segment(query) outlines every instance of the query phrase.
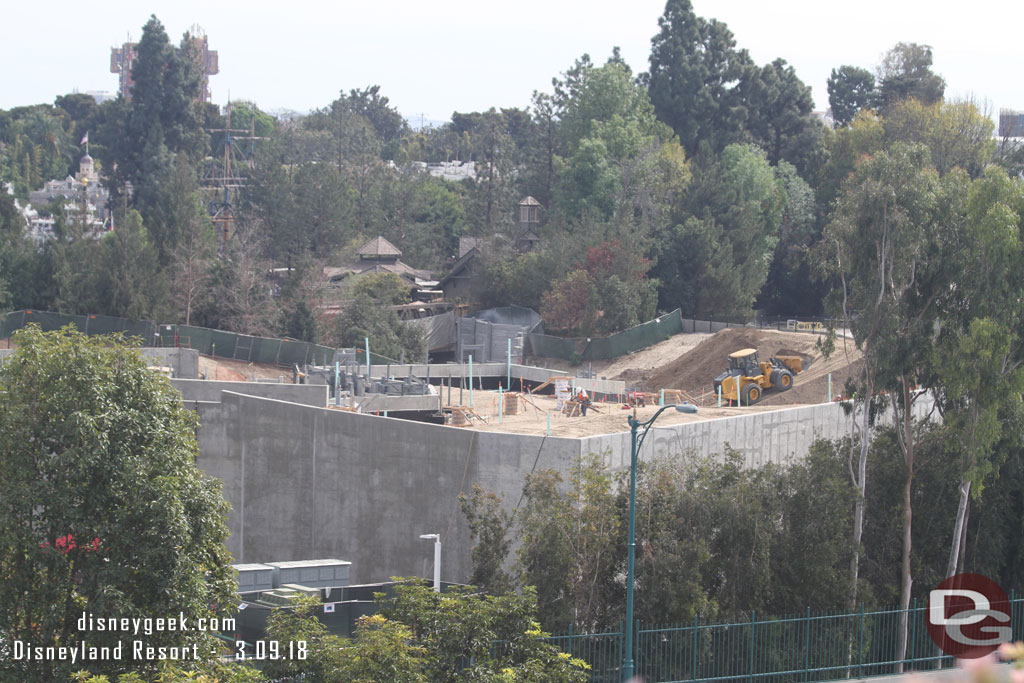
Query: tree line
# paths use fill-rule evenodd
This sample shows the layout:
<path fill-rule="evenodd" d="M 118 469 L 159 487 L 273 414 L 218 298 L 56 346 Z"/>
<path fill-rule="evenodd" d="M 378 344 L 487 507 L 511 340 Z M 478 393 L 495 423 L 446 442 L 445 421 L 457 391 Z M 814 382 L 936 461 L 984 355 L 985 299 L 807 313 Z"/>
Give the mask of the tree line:
<path fill-rule="evenodd" d="M 475 237 L 484 245 L 476 302 L 486 305 L 520 304 L 541 311 L 550 330 L 576 335 L 613 332 L 677 306 L 689 317 L 712 318 L 823 314 L 837 279 L 819 252 L 844 182 L 862 156 L 903 143 L 922 143 L 940 174 L 958 167 L 975 179 L 994 161 L 1015 172 L 1017 162 L 992 139 L 992 124 L 972 102 L 945 102 L 943 79 L 931 70 L 931 48 L 901 42 L 884 57 L 875 74 L 861 67 L 839 66 L 828 83 L 834 130 L 813 114 L 810 90 L 782 58 L 757 66 L 723 23 L 696 16 L 689 0 L 670 0 L 653 38 L 648 71 L 636 74 L 616 50 L 601 64 L 584 55 L 553 79 L 550 90 L 533 92 L 529 106 L 453 114 L 449 123 L 413 131 L 377 85 L 343 91 L 331 104 L 303 115 L 268 115 L 252 102 L 235 102 L 228 111 L 198 101 L 199 77 L 188 36 L 175 48 L 155 16 L 144 26 L 133 71 L 133 97 L 98 104 L 85 94 L 60 95 L 53 103 L 0 111 L 0 177 L 22 201 L 47 178 L 74 171 L 86 133 L 110 194 L 117 230 L 100 240 L 85 237 L 79 211 L 65 212 L 66 200 L 42 208 L 55 216 L 57 238 L 39 245 L 28 240 L 8 195 L 0 194 L 0 305 L 174 320 L 249 333 L 280 334 L 326 343 L 338 343 L 345 332 L 324 305 L 352 301 L 351 292 L 329 288 L 322 268 L 350 262 L 358 245 L 379 234 L 398 246 L 409 265 L 443 273 L 456 258 L 460 237 Z M 232 199 L 236 220 L 226 243 L 208 218 L 211 202 L 223 200 L 201 189 L 202 181 L 220 172 L 225 128 L 251 128 L 259 141 L 236 140 L 233 173 L 245 180 Z M 518 253 L 516 203 L 529 194 L 543 205 L 539 250 Z M 430 175 L 421 164 L 454 161 L 474 162 L 477 177 L 452 183 Z M 374 319 L 367 327 L 398 331 L 394 320 Z"/>

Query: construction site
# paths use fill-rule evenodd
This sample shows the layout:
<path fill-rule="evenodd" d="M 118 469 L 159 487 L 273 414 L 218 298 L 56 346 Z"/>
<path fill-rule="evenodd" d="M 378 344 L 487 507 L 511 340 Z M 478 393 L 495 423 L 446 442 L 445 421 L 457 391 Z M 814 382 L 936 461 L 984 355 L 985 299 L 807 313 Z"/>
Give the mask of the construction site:
<path fill-rule="evenodd" d="M 529 474 L 546 468 L 567 473 L 581 457 L 599 457 L 613 472 L 629 468 L 631 444 L 627 416 L 647 420 L 663 407 L 688 402 L 690 413 L 665 410 L 646 438 L 641 459 L 715 457 L 732 448 L 749 468 L 802 458 L 816 439 L 846 437 L 854 426 L 839 401 L 847 378 L 856 373 L 862 357 L 848 338 L 837 337 L 835 352 L 826 360 L 817 345 L 819 334 L 724 326 L 715 331 L 677 333 L 627 355 L 573 365 L 563 360 L 515 353 L 515 339 L 497 339 L 491 346 L 508 354 L 501 360 L 495 352 L 484 362 L 402 364 L 362 352 L 192 328 L 134 323 L 137 336 L 155 340 L 141 351 L 153 370 L 165 374 L 200 420 L 198 465 L 221 482 L 230 507 L 228 548 L 238 563 L 254 563 L 336 557 L 352 562 L 352 582 L 366 583 L 422 573 L 423 554 L 415 542 L 417 534 L 438 533 L 447 549 L 442 560 L 444 580 L 465 581 L 470 577 L 472 540 L 459 508 L 459 496 L 478 486 L 496 493 L 511 510 Z M 34 312 L 8 314 L 6 332 L 35 320 L 54 330 L 67 323 L 66 317 Z M 763 391 L 750 406 L 718 392 L 730 381 Z M 72 322 L 100 333 L 127 322 L 92 316 Z M 0 362 L 8 351 L 0 340 Z M 772 382 L 788 375 L 785 387 Z M 792 372 L 779 361 L 795 364 Z"/>
<path fill-rule="evenodd" d="M 678 334 L 658 344 L 617 359 L 588 363 L 583 373 L 554 358 L 528 357 L 526 366 L 495 363 L 479 364 L 390 365 L 370 366 L 369 373 L 377 379 L 409 377 L 410 372 L 427 386 L 418 406 L 411 409 L 401 394 L 376 397 L 365 390 L 360 398 L 349 391 L 334 392 L 330 366 L 320 368 L 321 380 L 330 387 L 329 407 L 447 425 L 474 430 L 577 438 L 625 431 L 626 417 L 635 407 L 638 417 L 650 416 L 659 406 L 686 402 L 698 407 L 696 414 L 669 412 L 659 419 L 659 424 L 678 424 L 828 402 L 841 399 L 847 379 L 858 371 L 861 355 L 849 338 L 837 337 L 835 352 L 826 360 L 816 345 L 819 335 L 743 328 L 730 328 L 714 333 Z M 729 354 L 747 348 L 757 349 L 762 357 L 799 356 L 805 368 L 786 391 L 767 390 L 757 404 L 736 406 L 718 397 L 712 380 L 727 366 Z M 200 355 L 197 375 L 202 379 L 238 382 L 296 382 L 295 373 L 281 366 Z M 590 400 L 586 416 L 571 399 L 557 397 L 559 382 L 567 387 L 571 396 L 582 387 Z"/>

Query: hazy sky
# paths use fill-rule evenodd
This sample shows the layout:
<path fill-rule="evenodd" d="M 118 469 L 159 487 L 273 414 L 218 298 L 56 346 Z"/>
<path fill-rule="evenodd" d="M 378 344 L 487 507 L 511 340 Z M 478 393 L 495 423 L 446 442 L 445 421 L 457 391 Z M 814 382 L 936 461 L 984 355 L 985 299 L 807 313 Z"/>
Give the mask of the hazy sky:
<path fill-rule="evenodd" d="M 0 42 L 0 108 L 54 101 L 56 95 L 75 91 L 116 90 L 117 75 L 109 73 L 110 47 L 138 37 L 151 12 L 157 15 L 175 44 L 193 23 L 203 27 L 220 59 L 220 74 L 210 78 L 214 102 L 222 104 L 230 98 L 255 100 L 262 109 L 303 111 L 327 105 L 343 90 L 377 84 L 404 115 L 445 121 L 453 112 L 528 105 L 533 90 L 549 90 L 551 78 L 569 67 L 583 52 L 602 63 L 616 44 L 636 73 L 646 70 L 650 46 L 665 0 L 526 0 L 516 3 L 459 0 L 368 2 L 291 0 L 140 2 L 136 0 L 103 0 L 92 3 L 7 1 L 2 10 L 4 28 Z M 826 80 L 832 68 L 846 63 L 874 69 L 882 54 L 899 40 L 933 45 L 936 71 L 947 79 L 947 97 L 974 96 L 996 113 L 1000 107 L 1024 109 L 1024 54 L 1018 41 L 1024 26 L 1024 3 L 1019 0 L 979 0 L 970 3 L 861 0 L 852 3 L 821 0 L 693 0 L 697 14 L 726 22 L 741 46 L 761 65 L 781 56 L 794 66 L 799 77 L 812 87 L 818 109 L 827 108 Z"/>

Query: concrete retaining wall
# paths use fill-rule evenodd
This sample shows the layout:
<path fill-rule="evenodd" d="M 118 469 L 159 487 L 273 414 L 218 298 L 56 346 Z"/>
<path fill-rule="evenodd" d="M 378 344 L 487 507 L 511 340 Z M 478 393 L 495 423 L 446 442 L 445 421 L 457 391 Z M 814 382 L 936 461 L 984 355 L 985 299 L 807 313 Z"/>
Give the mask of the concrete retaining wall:
<path fill-rule="evenodd" d="M 471 541 L 458 506 L 458 494 L 471 492 L 475 483 L 500 494 L 510 509 L 519 500 L 526 476 L 536 469 L 567 470 L 581 454 L 600 454 L 615 471 L 629 466 L 631 442 L 629 432 L 577 439 L 486 432 L 338 411 L 223 391 L 219 403 L 199 403 L 195 407 L 200 417 L 200 467 L 225 482 L 224 493 L 231 506 L 229 548 L 239 563 L 278 561 L 331 557 L 352 561 L 352 583 L 379 582 L 398 575 L 428 575 L 431 548 L 417 539 L 420 533 L 441 533 L 443 546 L 442 579 L 464 583 L 469 578 Z M 789 462 L 804 455 L 816 438 L 838 438 L 849 434 L 851 423 L 839 404 L 825 404 L 653 428 L 640 457 L 720 454 L 728 445 L 742 452 L 748 466 Z M 925 415 L 931 402 L 925 397 L 919 401 L 918 416 Z"/>
<path fill-rule="evenodd" d="M 181 348 L 166 348 L 144 347 L 139 350 L 145 360 L 152 365 L 171 367 L 175 378 L 194 379 L 198 377 L 198 364 L 199 352 L 193 349 Z M 13 349 L 0 349 L 0 363 L 6 355 L 13 353 Z"/>
<path fill-rule="evenodd" d="M 429 376 L 433 380 L 445 378 L 469 377 L 469 364 L 447 363 L 439 364 L 371 365 L 371 376 L 375 378 L 384 377 L 390 369 L 390 375 L 399 378 L 409 376 L 410 370 L 416 378 L 425 379 Z M 520 365 L 513 363 L 511 367 L 511 378 L 516 379 L 521 378 L 528 381 L 543 382 L 554 376 L 564 376 L 572 374 L 557 370 Z M 625 382 L 617 380 L 574 378 L 576 385 L 592 393 L 616 394 L 625 392 Z M 504 378 L 510 373 L 506 362 L 486 363 L 473 363 L 473 377 L 493 377 Z M 365 374 L 365 364 L 359 372 Z"/>
<path fill-rule="evenodd" d="M 308 406 L 323 407 L 327 405 L 328 389 L 327 385 L 310 385 L 208 380 L 185 379 L 171 378 L 172 385 L 182 393 L 183 400 L 187 402 L 196 401 L 219 402 L 223 391 L 227 391 L 291 402 Z"/>
<path fill-rule="evenodd" d="M 142 348 L 141 352 L 145 358 L 157 361 L 160 365 L 174 368 L 173 374 L 174 378 L 191 379 L 198 379 L 198 366 L 199 352 L 194 349 L 180 348 Z"/>
<path fill-rule="evenodd" d="M 470 539 L 458 506 L 458 493 L 471 492 L 474 483 L 498 492 L 512 505 L 519 497 L 525 475 L 535 468 L 567 469 L 579 454 L 580 440 L 488 433 L 330 410 L 225 392 L 220 404 L 199 404 L 200 467 L 224 481 L 224 495 L 232 505 L 228 546 L 238 563 L 333 557 L 352 561 L 352 583 L 381 581 L 397 575 L 426 575 L 433 547 L 417 538 L 422 533 L 442 534 L 442 578 L 463 581 L 470 576 Z"/>

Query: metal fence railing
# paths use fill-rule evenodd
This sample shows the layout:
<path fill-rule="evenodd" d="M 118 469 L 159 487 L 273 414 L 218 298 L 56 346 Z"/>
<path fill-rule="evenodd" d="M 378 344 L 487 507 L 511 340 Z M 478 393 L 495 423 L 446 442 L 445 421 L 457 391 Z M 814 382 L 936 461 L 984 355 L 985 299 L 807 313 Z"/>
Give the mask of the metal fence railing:
<path fill-rule="evenodd" d="M 805 683 L 880 676 L 906 671 L 951 668 L 956 660 L 938 650 L 927 631 L 927 606 L 914 601 L 908 611 L 908 641 L 905 659 L 896 657 L 898 624 L 903 609 L 888 609 L 811 613 L 769 619 L 752 614 L 748 621 L 705 624 L 696 619 L 690 624 L 650 627 L 638 625 L 635 632 L 635 672 L 647 683 L 669 683 L 699 681 L 750 683 Z M 591 665 L 591 681 L 618 681 L 623 658 L 621 630 L 591 634 L 567 633 L 553 635 L 547 640 Z M 1024 599 L 1010 592 L 1012 640 L 1024 640 Z"/>

